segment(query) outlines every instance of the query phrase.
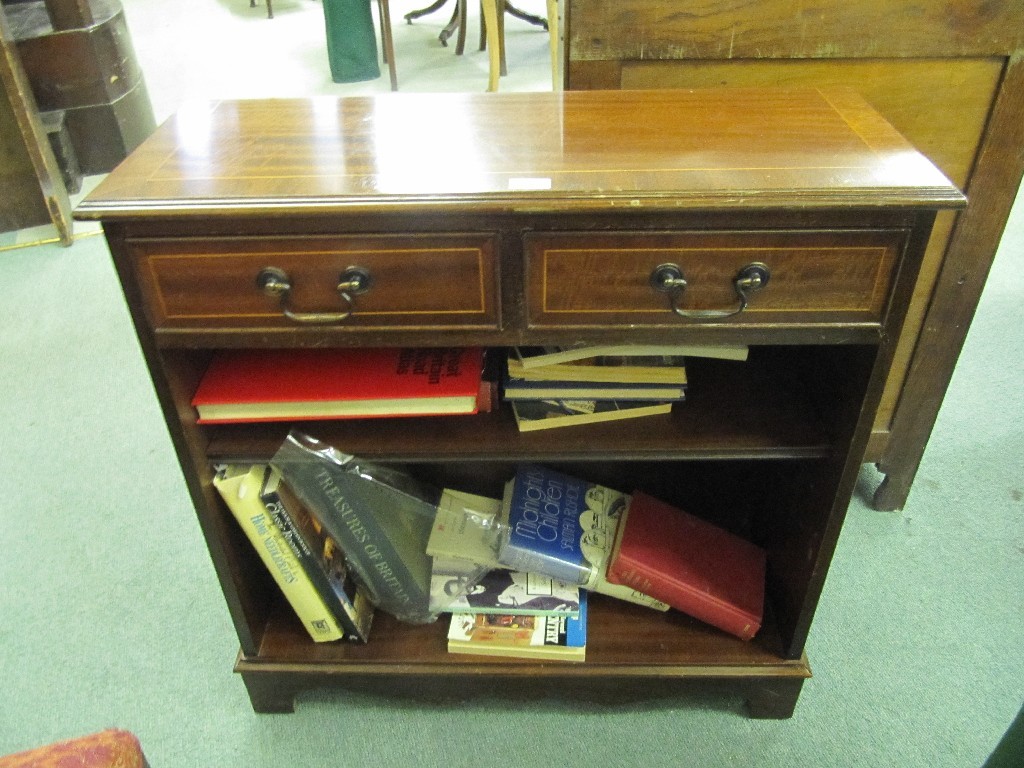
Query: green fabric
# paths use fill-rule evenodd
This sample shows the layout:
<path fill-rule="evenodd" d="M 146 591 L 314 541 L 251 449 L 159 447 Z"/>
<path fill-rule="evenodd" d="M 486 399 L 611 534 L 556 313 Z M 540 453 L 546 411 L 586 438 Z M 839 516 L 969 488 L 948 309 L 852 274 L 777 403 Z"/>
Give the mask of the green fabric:
<path fill-rule="evenodd" d="M 323 8 L 325 17 L 327 49 L 333 83 L 344 83 L 370 80 L 380 77 L 375 28 L 368 0 L 323 0 Z"/>

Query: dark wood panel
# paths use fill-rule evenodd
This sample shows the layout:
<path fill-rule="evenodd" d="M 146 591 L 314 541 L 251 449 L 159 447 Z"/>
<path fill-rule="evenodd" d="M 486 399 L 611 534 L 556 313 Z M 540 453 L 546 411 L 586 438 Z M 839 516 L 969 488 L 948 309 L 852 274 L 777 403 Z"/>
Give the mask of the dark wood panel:
<path fill-rule="evenodd" d="M 446 234 L 425 236 L 395 235 L 275 238 L 144 240 L 130 242 L 138 278 L 146 293 L 154 327 L 219 327 L 223 328 L 294 327 L 297 323 L 283 314 L 280 298 L 261 291 L 256 278 L 266 268 L 276 268 L 288 276 L 291 286 L 287 302 L 291 310 L 309 313 L 339 313 L 352 310 L 345 327 L 405 327 L 412 326 L 497 328 L 499 315 L 497 257 L 493 234 Z M 354 266 L 367 271 L 369 288 L 363 293 L 350 292 L 351 304 L 340 297 L 337 288 L 342 275 Z"/>
<path fill-rule="evenodd" d="M 764 264 L 771 274 L 765 286 L 751 296 L 749 307 L 729 321 L 735 323 L 881 322 L 895 260 L 904 245 L 905 233 L 853 232 L 762 232 L 642 233 L 587 234 L 579 233 L 544 234 L 527 237 L 528 316 L 532 326 L 615 324 L 643 325 L 664 324 L 675 319 L 667 294 L 652 287 L 651 278 L 661 264 L 677 265 L 687 283 L 676 305 L 685 312 L 731 310 L 738 305 L 734 281 L 738 273 L 749 264 Z"/>
<path fill-rule="evenodd" d="M 591 60 L 795 58 L 840 58 L 925 56 L 946 57 L 1001 55 L 1024 46 L 1024 30 L 1019 3 L 983 0 L 823 0 L 810 4 L 794 0 L 759 0 L 755 3 L 717 0 L 567 0 L 569 62 Z"/>
<path fill-rule="evenodd" d="M 0 83 L 4 92 L 0 98 L 0 178 L 4 183 L 4 191 L 0 199 L 0 231 L 19 229 L 49 221 L 53 223 L 62 242 L 70 245 L 73 227 L 69 196 L 52 150 L 50 146 L 2 8 L 0 8 Z"/>

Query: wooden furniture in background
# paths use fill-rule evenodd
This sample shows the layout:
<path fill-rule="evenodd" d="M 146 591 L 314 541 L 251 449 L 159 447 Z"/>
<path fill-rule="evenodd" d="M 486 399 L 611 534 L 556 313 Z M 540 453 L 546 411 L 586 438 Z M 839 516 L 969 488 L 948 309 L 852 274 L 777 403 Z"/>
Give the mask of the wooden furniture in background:
<path fill-rule="evenodd" d="M 685 688 L 724 687 L 746 697 L 754 717 L 789 717 L 810 670 L 804 649 L 937 208 L 961 206 L 962 195 L 856 96 L 848 92 L 723 90 L 440 95 L 425 99 L 355 98 L 338 100 L 331 115 L 322 101 L 230 102 L 191 106 L 161 128 L 78 207 L 77 216 L 102 221 L 140 342 L 242 647 L 236 666 L 258 711 L 291 711 L 297 692 L 322 686 L 353 687 L 404 696 L 470 694 L 653 697 Z M 378 612 L 369 644 L 312 643 L 210 483 L 215 461 L 269 461 L 287 434 L 289 424 L 199 425 L 189 402 L 214 350 L 225 348 L 482 345 L 499 351 L 518 344 L 663 343 L 750 344 L 748 362 L 690 359 L 688 400 L 663 417 L 520 434 L 508 405 L 473 416 L 303 423 L 304 431 L 358 457 L 402 464 L 424 481 L 497 497 L 519 462 L 540 462 L 624 491 L 642 490 L 754 541 L 768 551 L 766 625 L 747 643 L 673 611 L 664 613 L 593 594 L 586 661 L 578 664 L 452 655 L 446 651 L 446 621 L 410 626 Z M 284 268 L 292 279 L 292 312 L 352 314 L 327 324 L 294 322 L 256 282 L 265 267 Z M 736 277 L 749 263 L 762 263 L 770 278 L 738 314 Z M 369 270 L 373 287 L 348 302 L 337 294 L 338 275 L 354 265 Z M 690 285 L 677 295 L 658 290 L 662 264 L 680 266 Z M 414 124 L 442 143 L 425 154 L 394 127 Z"/>
<path fill-rule="evenodd" d="M 73 225 L 69 195 L 45 131 L 2 7 L 0 7 L 0 83 L 3 87 L 0 96 L 0 179 L 4 191 L 0 195 L 0 233 L 50 223 L 55 226 L 60 241 L 68 246 L 73 240 Z"/>
<path fill-rule="evenodd" d="M 824 0 L 809 6 L 796 0 L 761 0 L 755 4 L 725 0 L 566 0 L 566 88 L 579 89 L 699 88 L 729 86 L 840 86 L 854 88 L 967 193 L 970 203 L 965 213 L 940 215 L 865 458 L 877 464 L 886 477 L 873 499 L 879 509 L 899 509 L 904 505 L 984 285 L 1024 169 L 1024 3 L 1014 0 Z"/>
<path fill-rule="evenodd" d="M 123 8 L 118 0 L 3 0 L 21 60 L 40 111 L 44 113 L 61 113 L 78 166 L 84 175 L 107 173 L 155 129 L 155 120 L 142 72 L 134 51 Z"/>

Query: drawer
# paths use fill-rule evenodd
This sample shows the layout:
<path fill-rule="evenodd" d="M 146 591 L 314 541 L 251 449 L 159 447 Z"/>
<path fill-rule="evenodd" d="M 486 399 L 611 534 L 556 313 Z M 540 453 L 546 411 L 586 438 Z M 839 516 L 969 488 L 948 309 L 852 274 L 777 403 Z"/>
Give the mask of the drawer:
<path fill-rule="evenodd" d="M 239 329 L 332 326 L 359 328 L 426 328 L 497 329 L 499 321 L 495 235 L 456 233 L 452 234 L 280 237 L 135 239 L 127 242 L 150 322 L 157 329 Z M 362 283 L 342 290 L 338 285 L 352 268 L 358 268 Z M 276 277 L 269 288 L 260 284 L 266 274 Z"/>
<path fill-rule="evenodd" d="M 750 231 L 736 232 L 532 233 L 523 237 L 527 264 L 527 315 L 531 327 L 575 327 L 601 325 L 655 326 L 713 322 L 783 324 L 881 323 L 885 314 L 895 264 L 907 240 L 906 231 Z M 745 309 L 736 283 L 737 275 L 754 264 L 754 273 L 768 276 L 760 288 L 740 285 L 747 297 Z M 686 287 L 664 282 L 665 275 L 682 277 Z"/>

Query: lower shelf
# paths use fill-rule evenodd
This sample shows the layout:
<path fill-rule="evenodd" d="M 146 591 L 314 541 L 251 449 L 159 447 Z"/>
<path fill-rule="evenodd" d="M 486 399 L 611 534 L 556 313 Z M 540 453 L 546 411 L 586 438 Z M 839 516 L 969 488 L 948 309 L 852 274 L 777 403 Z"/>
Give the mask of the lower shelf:
<path fill-rule="evenodd" d="M 436 697 L 465 696 L 468 688 L 493 687 L 496 680 L 530 678 L 529 686 L 518 686 L 533 695 L 570 690 L 573 696 L 607 694 L 620 701 L 636 683 L 636 695 L 654 695 L 660 690 L 672 691 L 682 687 L 737 687 L 748 700 L 752 717 L 790 717 L 803 681 L 811 676 L 806 658 L 786 660 L 777 652 L 782 645 L 770 619 L 752 642 L 741 641 L 674 611 L 661 613 L 594 594 L 590 606 L 586 663 L 542 661 L 448 654 L 446 639 L 448 616 L 431 625 L 407 625 L 381 612 L 376 616 L 370 643 L 312 643 L 284 605 L 272 611 L 257 656 L 240 655 L 236 669 L 244 679 L 255 709 L 262 712 L 292 712 L 294 696 L 302 690 L 338 687 L 384 693 Z"/>

